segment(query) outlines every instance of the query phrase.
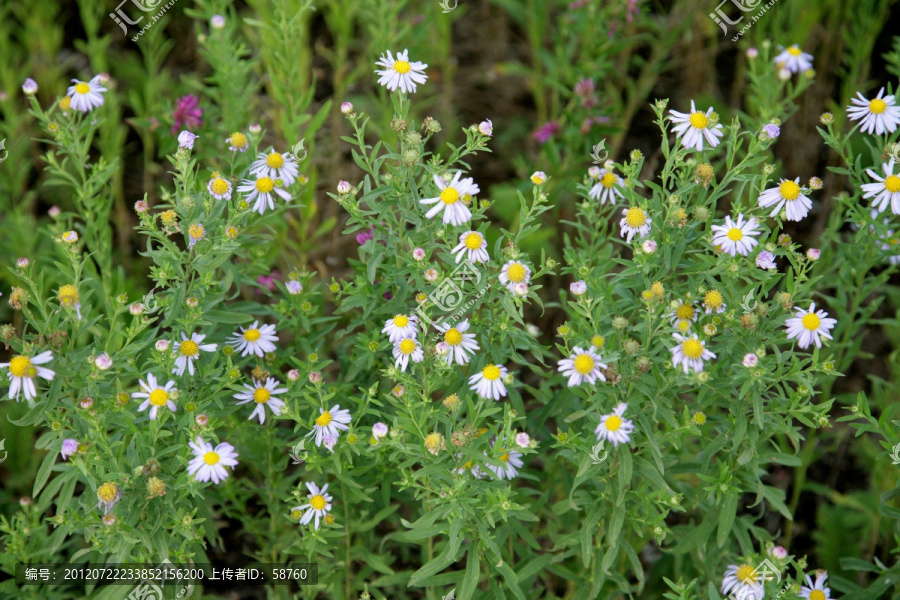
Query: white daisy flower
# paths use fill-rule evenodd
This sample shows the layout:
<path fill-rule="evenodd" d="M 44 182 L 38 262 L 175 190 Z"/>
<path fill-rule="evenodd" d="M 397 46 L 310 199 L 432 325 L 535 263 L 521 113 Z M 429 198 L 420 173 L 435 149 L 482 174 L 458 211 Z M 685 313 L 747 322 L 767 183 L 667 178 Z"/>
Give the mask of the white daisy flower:
<path fill-rule="evenodd" d="M 622 229 L 621 234 L 630 243 L 632 239 L 636 234 L 640 237 L 644 237 L 650 232 L 652 219 L 648 217 L 646 212 L 642 209 L 637 207 L 632 207 L 622 211 L 623 217 L 620 221 L 620 225 Z"/>
<path fill-rule="evenodd" d="M 568 378 L 567 385 L 572 388 L 583 383 L 594 384 L 597 379 L 608 381 L 600 369 L 608 368 L 607 364 L 601 362 L 602 358 L 592 347 L 585 350 L 575 346 L 570 357 L 560 360 L 558 364 L 558 371 Z"/>
<path fill-rule="evenodd" d="M 502 379 L 508 375 L 508 369 L 503 366 L 492 364 L 488 364 L 479 372 L 469 378 L 470 389 L 477 392 L 480 397 L 487 399 L 491 399 L 497 401 L 508 394 Z"/>
<path fill-rule="evenodd" d="M 739 214 L 736 222 L 726 215 L 724 225 L 713 225 L 711 228 L 714 233 L 713 244 L 720 247 L 733 257 L 738 253 L 746 257 L 759 242 L 752 236 L 758 236 L 760 232 L 757 228 L 758 224 L 754 217 L 744 222 L 743 214 Z"/>
<path fill-rule="evenodd" d="M 276 347 L 273 342 L 279 339 L 275 334 L 276 329 L 274 325 L 267 325 L 259 326 L 258 321 L 254 321 L 252 325 L 248 328 L 241 328 L 241 332 L 233 334 L 229 345 L 233 346 L 236 350 L 241 351 L 241 357 L 246 356 L 249 354 L 253 354 L 261 358 L 267 353 L 276 351 Z"/>
<path fill-rule="evenodd" d="M 207 482 L 211 480 L 216 484 L 228 478 L 229 474 L 225 467 L 234 467 L 239 463 L 236 459 L 238 455 L 231 444 L 223 442 L 218 444 L 215 448 L 198 436 L 194 442 L 190 442 L 189 445 L 195 457 L 189 462 L 188 471 L 198 482 Z"/>
<path fill-rule="evenodd" d="M 715 354 L 705 348 L 705 342 L 699 340 L 696 335 L 688 337 L 674 332 L 673 337 L 680 343 L 669 350 L 673 353 L 673 365 L 677 367 L 680 363 L 685 374 L 689 374 L 689 369 L 693 369 L 695 373 L 702 372 L 704 367 L 704 361 L 716 358 Z"/>
<path fill-rule="evenodd" d="M 892 264 L 900 264 L 900 236 L 892 229 L 888 229 L 883 236 L 879 237 L 881 244 L 881 248 L 887 255 L 886 259 Z M 871 217 L 873 221 L 877 220 L 880 213 L 878 210 L 873 208 L 871 211 Z M 886 225 L 890 225 L 890 218 L 885 218 L 881 221 Z M 874 226 L 869 228 L 874 234 Z"/>
<path fill-rule="evenodd" d="M 410 359 L 415 363 L 421 363 L 424 357 L 424 352 L 421 346 L 417 340 L 413 338 L 407 338 L 395 342 L 393 350 L 393 356 L 395 360 L 395 368 L 400 368 L 404 373 L 408 366 Z"/>
<path fill-rule="evenodd" d="M 479 186 L 473 182 L 472 178 L 461 179 L 462 171 L 457 171 L 449 183 L 437 175 L 433 175 L 433 181 L 440 191 L 437 197 L 419 200 L 420 204 L 435 204 L 435 206 L 429 209 L 426 214 L 426 218 L 433 218 L 443 210 L 443 223 L 458 226 L 471 220 L 472 214 L 468 207 L 463 202 L 463 198 L 467 196 L 474 196 L 480 192 Z"/>
<path fill-rule="evenodd" d="M 514 478 L 518 475 L 518 469 L 523 466 L 523 462 L 521 458 L 523 454 L 516 451 L 505 451 L 502 455 L 496 458 L 503 463 L 502 467 L 487 464 L 486 467 L 500 480 L 506 479 L 510 480 Z"/>
<path fill-rule="evenodd" d="M 784 206 L 789 221 L 799 221 L 807 215 L 812 205 L 811 200 L 803 194 L 797 177 L 792 181 L 788 179 L 782 179 L 778 187 L 767 189 L 758 197 L 758 204 L 762 207 L 774 207 L 769 216 L 775 217 Z"/>
<path fill-rule="evenodd" d="M 724 135 L 722 125 L 717 123 L 710 126 L 710 116 L 713 112 L 713 107 L 708 108 L 705 113 L 696 109 L 694 100 L 691 100 L 691 113 L 686 113 L 670 110 L 669 119 L 676 124 L 673 130 L 681 139 L 682 146 L 686 148 L 692 148 L 699 152 L 704 150 L 704 140 L 714 149 L 720 142 L 720 138 Z"/>
<path fill-rule="evenodd" d="M 613 172 L 606 169 L 600 169 L 598 175 L 599 181 L 590 189 L 588 194 L 591 199 L 598 200 L 602 206 L 608 201 L 613 205 L 617 204 L 615 199 L 624 197 L 618 187 L 624 187 L 624 180 Z"/>
<path fill-rule="evenodd" d="M 230 181 L 222 177 L 213 177 L 208 183 L 208 190 L 212 196 L 218 200 L 230 200 L 232 193 L 232 185 Z"/>
<path fill-rule="evenodd" d="M 258 177 L 255 181 L 247 180 L 242 180 L 242 185 L 237 188 L 237 191 L 246 194 L 246 202 L 253 203 L 253 210 L 261 214 L 265 212 L 267 208 L 271 210 L 275 208 L 274 198 L 273 194 L 276 194 L 286 201 L 291 200 L 291 194 L 279 187 L 277 181 L 267 177 Z"/>
<path fill-rule="evenodd" d="M 529 267 L 523 263 L 512 259 L 503 266 L 499 275 L 499 279 L 502 285 L 506 286 L 510 291 L 514 291 L 515 286 L 520 283 L 528 284 L 530 281 L 531 271 Z"/>
<path fill-rule="evenodd" d="M 710 314 L 714 312 L 720 314 L 725 311 L 727 307 L 721 292 L 714 290 L 710 290 L 705 294 L 703 304 L 706 314 Z"/>
<path fill-rule="evenodd" d="M 249 147 L 249 139 L 244 133 L 238 132 L 234 132 L 225 140 L 229 147 L 229 150 L 233 152 L 245 152 Z"/>
<path fill-rule="evenodd" d="M 309 503 L 297 506 L 292 509 L 292 514 L 296 514 L 299 516 L 300 511 L 304 511 L 300 520 L 301 525 L 306 525 L 315 518 L 314 529 L 318 531 L 320 524 L 320 520 L 324 518 L 332 508 L 331 504 L 333 497 L 327 493 L 329 483 L 320 488 L 315 484 L 307 481 L 306 485 L 309 492 Z"/>
<path fill-rule="evenodd" d="M 395 60 L 390 50 L 386 51 L 387 57 L 383 54 L 375 64 L 385 69 L 375 71 L 379 76 L 378 84 L 383 86 L 391 91 L 395 91 L 399 88 L 404 93 L 416 93 L 417 84 L 424 84 L 427 78 L 424 70 L 429 65 L 419 62 L 410 62 L 407 48 L 402 52 L 398 52 Z"/>
<path fill-rule="evenodd" d="M 808 600 L 831 600 L 830 589 L 826 586 L 828 574 L 826 570 L 818 570 L 815 583 L 808 573 L 805 577 L 807 585 L 801 586 L 799 597 Z"/>
<path fill-rule="evenodd" d="M 51 351 L 46 351 L 32 357 L 21 355 L 16 355 L 11 358 L 9 363 L 0 363 L 0 368 L 8 368 L 10 381 L 9 398 L 14 398 L 19 402 L 19 395 L 22 390 L 27 401 L 33 400 L 37 395 L 34 378 L 39 377 L 49 381 L 54 378 L 55 372 L 45 367 L 38 366 L 49 362 L 53 359 Z"/>
<path fill-rule="evenodd" d="M 137 409 L 141 412 L 150 407 L 149 416 L 151 420 L 156 420 L 159 411 L 162 407 L 166 407 L 174 413 L 176 410 L 176 404 L 170 399 L 170 394 L 177 391 L 174 380 L 168 381 L 164 387 L 159 385 L 157 380 L 153 374 L 147 373 L 146 382 L 139 380 L 139 387 L 143 391 L 132 393 L 132 398 L 144 398 L 146 399 Z"/>
<path fill-rule="evenodd" d="M 881 135 L 886 132 L 893 133 L 900 123 L 900 108 L 896 104 L 894 95 L 883 96 L 885 90 L 882 86 L 876 98 L 868 101 L 859 91 L 856 98 L 851 99 L 852 105 L 847 106 L 848 117 L 854 121 L 862 120 L 860 130 L 867 133 L 874 133 Z"/>
<path fill-rule="evenodd" d="M 444 334 L 444 342 L 449 346 L 449 350 L 443 357 L 447 364 L 451 364 L 455 361 L 459 365 L 463 365 L 468 363 L 471 355 L 480 348 L 476 340 L 475 334 L 465 333 L 469 328 L 470 325 L 467 319 L 459 323 L 455 327 L 451 327 L 446 323 L 442 323 L 436 327 Z"/>
<path fill-rule="evenodd" d="M 835 327 L 837 319 L 827 318 L 828 313 L 822 310 L 815 310 L 815 303 L 811 303 L 809 310 L 804 310 L 798 306 L 796 315 L 786 321 L 788 339 L 798 338 L 798 345 L 802 350 L 815 343 L 816 347 L 821 348 L 822 344 L 821 338 L 832 339 L 829 331 Z"/>
<path fill-rule="evenodd" d="M 108 90 L 100 84 L 100 77 L 98 74 L 88 82 L 84 82 L 76 79 L 71 79 L 75 84 L 68 88 L 67 95 L 71 97 L 70 108 L 86 113 L 104 104 L 104 98 L 102 93 Z"/>
<path fill-rule="evenodd" d="M 477 479 L 482 479 L 484 476 L 482 469 L 479 465 L 473 463 L 473 460 L 470 459 L 459 467 L 452 470 L 452 473 L 457 476 L 466 474 L 469 471 L 473 477 Z M 457 460 L 462 460 L 463 456 L 460 452 L 456 456 Z"/>
<path fill-rule="evenodd" d="M 194 367 L 193 362 L 199 358 L 200 351 L 214 352 L 217 348 L 217 344 L 202 344 L 206 336 L 205 334 L 192 333 L 190 339 L 183 331 L 181 334 L 182 342 L 176 342 L 173 346 L 173 350 L 178 356 L 175 362 L 175 367 L 172 372 L 177 375 L 182 376 L 186 367 L 190 375 L 194 376 Z"/>
<path fill-rule="evenodd" d="M 316 418 L 313 429 L 307 436 L 315 435 L 315 442 L 316 446 L 321 446 L 324 436 L 330 436 L 336 439 L 340 434 L 340 430 L 348 430 L 351 419 L 350 411 L 346 409 L 341 410 L 339 405 L 335 405 L 331 409 L 327 410 L 320 408 L 320 416 Z"/>
<path fill-rule="evenodd" d="M 414 315 L 406 315 L 398 314 L 386 321 L 382 333 L 388 334 L 389 340 L 395 343 L 407 338 L 416 338 L 418 333 L 418 318 Z"/>
<path fill-rule="evenodd" d="M 485 263 L 489 261 L 489 257 L 487 251 L 487 241 L 481 233 L 474 231 L 469 231 L 462 233 L 459 237 L 459 244 L 450 251 L 456 254 L 456 263 L 460 263 L 466 255 L 468 260 L 473 263 Z"/>
<path fill-rule="evenodd" d="M 296 158 L 290 153 L 286 153 L 282 154 L 270 149 L 270 153 L 262 153 L 258 154 L 257 159 L 251 165 L 250 173 L 260 178 L 264 177 L 273 180 L 282 180 L 284 187 L 292 185 L 297 179 L 299 175 L 299 164 Z"/>
<path fill-rule="evenodd" d="M 617 407 L 609 414 L 601 416 L 600 422 L 596 428 L 595 432 L 598 441 L 604 440 L 612 443 L 614 447 L 621 443 L 627 443 L 631 441 L 630 434 L 634 431 L 634 426 L 631 420 L 621 417 L 628 406 L 624 403 L 619 403 Z"/>
<path fill-rule="evenodd" d="M 236 405 L 241 405 L 253 401 L 256 406 L 248 418 L 249 421 L 257 417 L 260 424 L 264 424 L 266 415 L 265 408 L 267 404 L 275 416 L 279 415 L 285 403 L 274 395 L 287 392 L 288 388 L 278 387 L 279 383 L 275 378 L 268 377 L 265 383 L 258 380 L 254 380 L 252 385 L 244 384 L 245 391 L 234 394 L 234 398 L 240 400 Z"/>
<path fill-rule="evenodd" d="M 807 71 L 812 69 L 813 55 L 803 52 L 797 44 L 795 44 L 784 50 L 774 58 L 774 62 L 779 69 L 785 69 L 792 73 L 798 73 Z"/>
<path fill-rule="evenodd" d="M 668 315 L 673 326 L 683 332 L 688 331 L 691 327 L 693 322 L 696 322 L 699 315 L 697 310 L 693 302 L 682 302 Z"/>
<path fill-rule="evenodd" d="M 723 595 L 733 595 L 736 600 L 762 600 L 765 594 L 762 582 L 762 575 L 751 565 L 744 564 L 742 565 L 729 565 L 724 575 L 721 590 Z"/>
<path fill-rule="evenodd" d="M 871 169 L 867 169 L 866 172 L 871 178 L 877 181 L 876 183 L 863 184 L 861 188 L 865 193 L 862 198 L 873 198 L 872 203 L 872 207 L 882 213 L 890 203 L 891 211 L 895 214 L 900 214 L 900 177 L 893 174 L 893 170 L 895 162 L 892 158 L 887 164 L 882 164 L 882 168 L 885 178 L 880 177 Z"/>

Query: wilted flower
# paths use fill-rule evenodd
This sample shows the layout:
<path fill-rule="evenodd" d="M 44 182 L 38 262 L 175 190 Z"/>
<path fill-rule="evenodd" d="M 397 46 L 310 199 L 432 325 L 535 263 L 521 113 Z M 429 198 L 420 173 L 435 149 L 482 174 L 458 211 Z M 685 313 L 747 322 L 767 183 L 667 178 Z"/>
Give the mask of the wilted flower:
<path fill-rule="evenodd" d="M 388 434 L 388 426 L 380 421 L 373 426 L 372 430 L 372 434 L 375 439 L 379 440 Z"/>
<path fill-rule="evenodd" d="M 22 86 L 22 91 L 27 95 L 31 95 L 35 94 L 38 90 L 38 86 L 34 79 L 26 78 Z"/>
<path fill-rule="evenodd" d="M 216 14 L 212 16 L 210 20 L 210 24 L 213 29 L 220 30 L 224 28 L 226 23 L 225 18 L 221 15 Z"/>
<path fill-rule="evenodd" d="M 818 260 L 820 257 L 820 249 L 811 248 L 807 250 L 806 255 L 809 260 L 812 261 Z"/>
<path fill-rule="evenodd" d="M 313 371 L 309 374 L 308 378 L 311 383 L 316 384 L 320 382 L 321 380 L 321 373 L 317 371 Z"/>
<path fill-rule="evenodd" d="M 17 260 L 16 265 L 19 268 L 26 268 L 29 266 L 30 262 L 28 258 L 26 257 L 22 257 Z"/>
<path fill-rule="evenodd" d="M 587 289 L 586 283 L 582 280 L 577 280 L 579 281 L 572 282 L 569 287 L 571 293 L 577 296 L 580 296 L 586 293 Z"/>
<path fill-rule="evenodd" d="M 112 366 L 113 362 L 108 353 L 104 352 L 95 358 L 94 363 L 97 368 L 101 370 L 107 370 Z"/>
<path fill-rule="evenodd" d="M 61 456 L 63 460 L 67 460 L 69 456 L 75 453 L 78 449 L 78 444 L 77 440 L 71 438 L 63 439 L 61 450 Z"/>
<path fill-rule="evenodd" d="M 132 315 L 137 316 L 144 312 L 144 305 L 139 302 L 130 304 L 129 311 Z"/>
<path fill-rule="evenodd" d="M 765 125 L 762 130 L 769 139 L 775 139 L 779 137 L 781 130 L 777 125 L 769 123 Z"/>
<path fill-rule="evenodd" d="M 293 295 L 297 295 L 301 293 L 303 289 L 302 285 L 299 281 L 295 280 L 290 280 L 285 284 L 288 292 Z"/>
<path fill-rule="evenodd" d="M 193 148 L 194 140 L 199 137 L 189 131 L 185 130 L 178 134 L 178 143 L 181 148 L 191 149 Z"/>
<path fill-rule="evenodd" d="M 192 94 L 179 98 L 173 115 L 174 123 L 171 132 L 173 134 L 183 126 L 189 130 L 198 129 L 202 124 L 202 119 L 203 109 L 199 108 L 199 98 Z M 181 139 L 179 135 L 179 143 L 181 143 Z"/>
<path fill-rule="evenodd" d="M 337 192 L 340 194 L 345 194 L 349 193 L 351 188 L 349 182 L 344 180 L 340 180 L 337 185 Z"/>
<path fill-rule="evenodd" d="M 752 353 L 746 353 L 742 360 L 742 365 L 748 368 L 754 368 L 758 363 L 758 358 L 756 354 Z"/>
<path fill-rule="evenodd" d="M 478 129 L 481 134 L 491 138 L 493 132 L 491 120 L 487 120 L 483 121 L 478 125 Z"/>
<path fill-rule="evenodd" d="M 352 103 L 348 102 L 343 102 L 340 107 L 340 109 L 341 113 L 346 114 L 344 115 L 349 114 L 353 111 L 353 107 Z"/>
<path fill-rule="evenodd" d="M 756 47 L 751 47 L 747 49 L 746 54 L 748 58 L 753 59 L 757 57 L 758 55 L 758 51 Z"/>
<path fill-rule="evenodd" d="M 531 439 L 529 435 L 524 432 L 519 432 L 515 437 L 516 444 L 520 447 L 524 448 L 529 446 Z"/>

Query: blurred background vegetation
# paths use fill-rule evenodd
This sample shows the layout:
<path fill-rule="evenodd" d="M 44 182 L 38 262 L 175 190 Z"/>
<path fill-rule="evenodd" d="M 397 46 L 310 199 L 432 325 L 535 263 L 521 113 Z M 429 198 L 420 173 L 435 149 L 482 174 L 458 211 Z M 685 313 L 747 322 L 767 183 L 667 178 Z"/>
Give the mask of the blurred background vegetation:
<path fill-rule="evenodd" d="M 255 122 L 266 130 L 265 144 L 287 149 L 303 138 L 311 160 L 303 164 L 311 183 L 297 210 L 277 226 L 278 243 L 256 249 L 255 274 L 264 278 L 305 265 L 326 282 L 345 273 L 358 245 L 354 235 L 342 234 L 342 209 L 325 195 L 343 178 L 354 183 L 360 175 L 340 137 L 350 132 L 338 108 L 344 100 L 372 117 L 372 138 L 391 128 L 386 92 L 375 84 L 374 60 L 386 50 L 409 48 L 411 58 L 428 63 L 429 80 L 413 98 L 417 120 L 430 115 L 443 126 L 432 151 L 464 127 L 488 118 L 494 123 L 493 153 L 475 158 L 472 173 L 492 205 L 492 219 L 508 228 L 517 215 L 516 191 L 534 169 L 551 173 L 554 205 L 541 231 L 522 247 L 536 256 L 541 248 L 559 260 L 578 185 L 591 162 L 591 147 L 603 139 L 615 160 L 638 148 L 646 157 L 644 177 L 651 176 L 660 163 L 659 138 L 648 103 L 657 98 L 672 98 L 669 107 L 684 110 L 691 99 L 716 108 L 725 123 L 755 106 L 746 92 L 747 48 L 765 43 L 800 46 L 815 57 L 815 83 L 800 99 L 773 152 L 783 175 L 823 178 L 811 215 L 789 231 L 800 242 L 818 248 L 834 195 L 846 191 L 846 180 L 826 170 L 839 163 L 815 131 L 821 113 L 828 111 L 845 124 L 844 107 L 856 92 L 870 93 L 900 77 L 900 13 L 892 12 L 893 0 L 780 0 L 735 44 L 709 17 L 716 0 L 650 2 L 643 0 L 462 0 L 448 13 L 437 0 L 331 0 L 315 4 L 307 0 L 177 0 L 167 14 L 135 42 L 108 17 L 116 3 L 96 0 L 0 3 L 0 134 L 8 154 L 0 165 L 0 266 L 11 267 L 19 256 L 50 256 L 51 234 L 73 227 L 75 205 L 45 176 L 40 139 L 52 135 L 36 127 L 19 86 L 27 76 L 37 80 L 42 106 L 62 98 L 71 78 L 87 79 L 103 71 L 111 76 L 96 153 L 119 160 L 112 190 L 113 263 L 120 290 L 135 298 L 147 292 L 149 265 L 139 254 L 142 241 L 134 236 L 134 202 L 146 198 L 153 207 L 170 179 L 165 155 L 176 149 L 175 111 L 180 98 L 195 94 L 203 117 L 192 129 L 202 137 L 223 137 L 220 152 L 196 156 L 203 165 L 228 160 L 222 131 L 244 131 Z M 772 471 L 770 484 L 784 489 L 797 520 L 764 522 L 794 554 L 809 553 L 817 564 L 861 583 L 864 576 L 839 563 L 839 555 L 893 562 L 888 553 L 898 545 L 879 514 L 879 494 L 896 486 L 898 467 L 889 463 L 877 442 L 838 422 L 830 429 L 814 432 L 802 467 Z M 900 289 L 894 276 L 878 293 L 877 324 L 859 340 L 863 350 L 831 391 L 838 399 L 831 418 L 843 417 L 859 391 L 866 391 L 875 414 L 898 399 Z M 35 432 L 9 423 L 24 407 L 1 403 L 0 439 L 5 439 L 10 458 L 0 465 L 0 513 L 10 515 L 30 489 L 39 456 L 13 449 L 32 447 Z M 548 313 L 532 316 L 549 335 L 564 318 L 550 303 Z M 0 269 L 0 288 L 7 296 L 16 279 Z M 19 323 L 6 302 L 0 308 L 0 323 Z M 211 29 L 209 18 L 216 13 L 227 18 L 224 30 Z M 568 282 L 544 281 L 548 299 Z M 47 215 L 54 205 L 63 210 L 57 218 Z"/>

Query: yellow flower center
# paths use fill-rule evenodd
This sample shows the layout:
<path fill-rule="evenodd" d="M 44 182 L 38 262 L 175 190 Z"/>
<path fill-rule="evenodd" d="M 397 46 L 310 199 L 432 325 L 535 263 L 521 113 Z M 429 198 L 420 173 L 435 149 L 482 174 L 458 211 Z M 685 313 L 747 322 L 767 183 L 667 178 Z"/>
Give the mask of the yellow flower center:
<path fill-rule="evenodd" d="M 641 208 L 632 207 L 627 210 L 625 217 L 626 223 L 629 227 L 636 228 L 643 226 L 646 222 L 646 214 Z"/>
<path fill-rule="evenodd" d="M 71 306 L 78 302 L 78 292 L 74 285 L 67 284 L 60 287 L 58 295 L 58 298 L 61 304 L 65 306 Z"/>
<path fill-rule="evenodd" d="M 284 165 L 285 161 L 282 155 L 276 152 L 273 152 L 268 155 L 266 159 L 266 163 L 268 167 L 276 169 L 280 169 Z"/>
<path fill-rule="evenodd" d="M 897 193 L 900 189 L 900 177 L 894 175 L 890 175 L 884 180 L 885 189 L 891 193 Z"/>
<path fill-rule="evenodd" d="M 11 359 L 9 366 L 10 375 L 20 378 L 25 377 L 32 365 L 29 357 L 21 356 L 16 356 Z"/>
<path fill-rule="evenodd" d="M 595 364 L 594 358 L 587 354 L 581 354 L 573 360 L 573 365 L 576 372 L 582 375 L 586 375 L 593 371 Z"/>
<path fill-rule="evenodd" d="M 82 83 L 75 84 L 75 92 L 82 95 L 86 94 L 90 92 L 90 86 L 86 83 Z"/>
<path fill-rule="evenodd" d="M 797 199 L 800 194 L 800 188 L 798 184 L 792 181 L 784 181 L 780 184 L 779 189 L 780 194 L 785 200 L 792 201 Z"/>
<path fill-rule="evenodd" d="M 310 504 L 313 509 L 319 511 L 324 510 L 327 504 L 326 500 L 323 495 L 318 494 L 310 497 Z"/>
<path fill-rule="evenodd" d="M 244 339 L 249 342 L 253 342 L 258 340 L 261 336 L 259 329 L 247 329 L 243 334 Z"/>
<path fill-rule="evenodd" d="M 194 224 L 189 227 L 189 234 L 190 238 L 196 241 L 202 239 L 205 235 L 205 230 L 202 225 Z"/>
<path fill-rule="evenodd" d="M 729 239 L 736 242 L 741 240 L 744 234 L 741 229 L 735 227 L 730 229 L 726 234 Z"/>
<path fill-rule="evenodd" d="M 789 54 L 796 57 L 801 55 L 802 54 L 802 50 L 796 45 L 795 45 L 787 49 Z"/>
<path fill-rule="evenodd" d="M 708 292 L 705 296 L 704 301 L 707 307 L 715 309 L 721 306 L 724 301 L 723 297 L 720 292 L 714 290 Z"/>
<path fill-rule="evenodd" d="M 399 346 L 400 352 L 405 355 L 409 355 L 415 350 L 416 346 L 416 342 L 412 339 L 405 339 L 401 341 Z"/>
<path fill-rule="evenodd" d="M 524 281 L 526 274 L 526 270 L 524 266 L 520 263 L 512 263 L 507 270 L 507 275 L 508 279 L 514 283 L 518 283 Z"/>
<path fill-rule="evenodd" d="M 604 187 L 608 188 L 612 188 L 616 180 L 615 174 L 607 172 L 603 175 L 600 182 Z"/>
<path fill-rule="evenodd" d="M 509 461 L 510 456 L 508 452 L 499 457 L 499 460 L 505 463 Z"/>
<path fill-rule="evenodd" d="M 676 317 L 681 320 L 689 320 L 693 318 L 695 314 L 695 310 L 691 305 L 683 304 L 677 308 L 675 312 Z"/>
<path fill-rule="evenodd" d="M 697 359 L 701 357 L 703 353 L 703 345 L 698 339 L 689 339 L 684 342 L 682 346 L 682 351 L 684 355 L 690 359 Z"/>
<path fill-rule="evenodd" d="M 440 192 L 440 200 L 445 204 L 454 204 L 459 200 L 460 196 L 457 190 L 453 187 L 449 187 Z"/>
<path fill-rule="evenodd" d="M 444 341 L 451 346 L 455 346 L 461 343 L 463 338 L 462 334 L 458 329 L 454 328 L 450 328 L 444 335 Z"/>
<path fill-rule="evenodd" d="M 802 318 L 802 324 L 804 328 L 810 331 L 814 331 L 818 329 L 821 323 L 820 318 L 816 314 L 810 313 L 812 314 L 808 314 Z"/>
<path fill-rule="evenodd" d="M 296 519 L 300 518 L 300 517 L 302 513 L 299 509 L 292 509 L 291 514 L 292 518 Z"/>
<path fill-rule="evenodd" d="M 329 425 L 333 419 L 331 414 L 329 411 L 325 411 L 315 420 L 315 424 L 321 427 L 325 427 Z"/>
<path fill-rule="evenodd" d="M 232 147 L 241 148 L 248 146 L 248 139 L 246 135 L 242 133 L 238 132 L 234 132 L 229 139 L 229 142 Z"/>
<path fill-rule="evenodd" d="M 213 451 L 210 451 L 205 453 L 203 457 L 204 461 L 208 465 L 213 465 L 217 464 L 220 460 L 219 454 Z"/>
<path fill-rule="evenodd" d="M 198 344 L 191 340 L 186 340 L 181 343 L 179 350 L 181 354 L 188 357 L 197 356 L 199 353 L 199 349 Z"/>
<path fill-rule="evenodd" d="M 610 431 L 617 431 L 622 425 L 622 418 L 616 415 L 611 415 L 606 419 L 605 424 L 606 429 Z"/>
<path fill-rule="evenodd" d="M 405 74 L 411 71 L 411 66 L 409 62 L 400 60 L 394 61 L 393 69 L 397 72 L 401 74 Z"/>
<path fill-rule="evenodd" d="M 879 98 L 877 98 L 870 101 L 869 105 L 869 109 L 871 113 L 878 114 L 884 113 L 887 107 L 887 105 L 885 101 Z"/>
<path fill-rule="evenodd" d="M 809 600 L 826 600 L 826 596 L 823 591 L 819 590 L 812 590 L 809 596 Z"/>
<path fill-rule="evenodd" d="M 691 114 L 689 119 L 690 125 L 694 128 L 699 129 L 703 129 L 707 127 L 709 123 L 708 117 L 703 113 L 698 111 Z"/>
<path fill-rule="evenodd" d="M 756 569 L 753 567 L 748 565 L 744 565 L 739 567 L 737 571 L 736 576 L 740 583 L 755 583 L 757 574 Z"/>
<path fill-rule="evenodd" d="M 221 195 L 227 192 L 228 188 L 228 184 L 227 181 L 221 178 L 218 178 L 212 181 L 211 187 L 212 191 L 217 195 Z"/>
<path fill-rule="evenodd" d="M 601 335 L 596 335 L 592 337 L 591 341 L 592 345 L 598 348 L 600 348 L 604 346 L 605 342 L 605 338 Z"/>
<path fill-rule="evenodd" d="M 490 381 L 494 381 L 500 378 L 501 374 L 500 368 L 492 364 L 487 366 L 483 369 L 482 374 L 483 378 Z"/>
<path fill-rule="evenodd" d="M 263 193 L 267 193 L 272 192 L 275 186 L 274 182 L 271 178 L 265 177 L 257 179 L 255 186 L 258 192 Z"/>
<path fill-rule="evenodd" d="M 464 239 L 464 246 L 470 250 L 475 250 L 480 248 L 483 241 L 483 237 L 478 233 L 468 233 Z"/>
<path fill-rule="evenodd" d="M 115 500 L 118 495 L 118 488 L 113 482 L 106 482 L 99 487 L 97 494 L 99 499 L 104 503 L 109 503 Z"/>
<path fill-rule="evenodd" d="M 407 326 L 409 322 L 409 318 L 404 315 L 396 315 L 393 320 L 394 326 L 398 328 L 403 328 Z"/>
<path fill-rule="evenodd" d="M 149 397 L 150 403 L 155 406 L 160 407 L 166 405 L 168 400 L 168 393 L 164 389 L 158 388 L 149 393 Z"/>
<path fill-rule="evenodd" d="M 65 97 L 60 99 L 59 102 L 59 106 L 62 110 L 66 110 L 70 108 L 71 100 L 71 96 L 67 96 Z"/>
<path fill-rule="evenodd" d="M 265 403 L 271 398 L 271 392 L 267 389 L 263 387 L 256 389 L 253 394 L 254 400 L 257 404 Z"/>

